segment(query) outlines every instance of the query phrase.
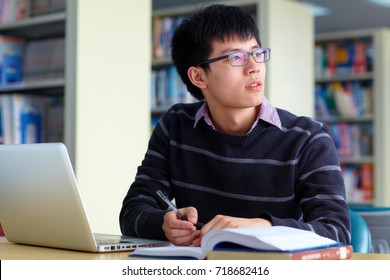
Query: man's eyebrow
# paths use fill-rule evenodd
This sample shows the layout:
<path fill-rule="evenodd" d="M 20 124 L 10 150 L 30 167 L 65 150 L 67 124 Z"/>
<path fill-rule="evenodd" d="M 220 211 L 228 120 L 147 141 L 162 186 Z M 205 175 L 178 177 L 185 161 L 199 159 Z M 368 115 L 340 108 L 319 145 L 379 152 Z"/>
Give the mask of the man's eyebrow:
<path fill-rule="evenodd" d="M 221 53 L 222 55 L 234 52 L 241 51 L 246 51 L 240 48 L 228 48 L 224 50 Z M 252 45 L 251 50 L 253 50 L 261 47 L 258 44 L 253 46 Z"/>

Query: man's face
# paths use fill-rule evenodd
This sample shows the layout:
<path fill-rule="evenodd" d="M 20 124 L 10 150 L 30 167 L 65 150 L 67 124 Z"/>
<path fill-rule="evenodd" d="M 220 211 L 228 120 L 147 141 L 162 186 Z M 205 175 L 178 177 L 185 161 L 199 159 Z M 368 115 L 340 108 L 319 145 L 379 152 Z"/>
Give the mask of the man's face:
<path fill-rule="evenodd" d="M 241 109 L 255 107 L 261 104 L 263 100 L 264 94 L 265 77 L 266 73 L 265 63 L 256 63 L 251 55 L 248 62 L 245 66 L 232 66 L 228 58 L 217 61 L 209 64 L 210 70 L 206 72 L 205 82 L 207 86 L 202 90 L 209 105 L 210 106 L 216 106 L 220 109 Z M 212 52 L 209 59 L 229 54 L 238 51 L 242 51 L 249 52 L 260 47 L 255 38 L 245 41 L 235 38 L 231 39 L 233 40 L 217 41 L 212 42 Z"/>

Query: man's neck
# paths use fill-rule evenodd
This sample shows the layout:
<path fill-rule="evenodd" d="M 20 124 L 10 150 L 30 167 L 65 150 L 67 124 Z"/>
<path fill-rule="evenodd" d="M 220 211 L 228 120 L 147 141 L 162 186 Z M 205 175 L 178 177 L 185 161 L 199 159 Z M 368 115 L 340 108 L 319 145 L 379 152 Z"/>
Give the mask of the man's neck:
<path fill-rule="evenodd" d="M 233 109 L 224 109 L 223 112 L 213 112 L 213 108 L 209 108 L 210 117 L 216 130 L 231 135 L 242 136 L 248 133 L 256 120 L 260 110 L 260 106 L 255 107 L 243 109 L 231 108 Z"/>

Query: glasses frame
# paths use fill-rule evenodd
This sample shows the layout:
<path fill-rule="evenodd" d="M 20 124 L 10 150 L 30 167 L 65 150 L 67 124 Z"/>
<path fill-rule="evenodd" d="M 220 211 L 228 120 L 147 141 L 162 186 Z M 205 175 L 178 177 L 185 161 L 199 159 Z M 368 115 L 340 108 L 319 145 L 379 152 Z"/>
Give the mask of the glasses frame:
<path fill-rule="evenodd" d="M 229 58 L 229 63 L 230 61 L 231 66 L 235 67 L 246 66 L 250 58 L 250 56 L 252 56 L 255 62 L 258 63 L 265 63 L 269 61 L 271 56 L 271 49 L 269 48 L 258 48 L 254 50 L 249 52 L 242 51 L 238 51 L 225 55 L 210 59 L 202 62 L 198 64 L 198 66 L 205 65 L 203 64 L 208 64 L 224 59 Z M 238 53 L 246 53 L 248 56 L 248 58 L 245 64 L 239 65 L 233 65 L 231 60 L 231 56 Z M 257 50 L 262 50 L 264 52 L 269 52 L 268 59 L 264 61 L 256 61 L 256 59 L 253 53 L 259 51 Z"/>

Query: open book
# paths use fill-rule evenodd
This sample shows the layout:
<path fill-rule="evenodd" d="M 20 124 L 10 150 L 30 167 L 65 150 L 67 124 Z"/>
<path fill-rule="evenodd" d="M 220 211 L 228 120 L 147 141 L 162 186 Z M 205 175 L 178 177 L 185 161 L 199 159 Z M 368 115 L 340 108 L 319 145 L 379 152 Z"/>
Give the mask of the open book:
<path fill-rule="evenodd" d="M 328 238 L 320 236 L 313 232 L 284 226 L 275 226 L 271 227 L 241 228 L 227 228 L 219 230 L 214 230 L 209 232 L 202 238 L 201 247 L 187 246 L 174 246 L 147 248 L 137 248 L 130 256 L 154 257 L 163 258 L 182 258 L 205 259 L 209 251 L 216 250 L 249 250 L 253 250 L 271 252 L 294 252 L 324 248 L 341 245 L 340 243 Z"/>

